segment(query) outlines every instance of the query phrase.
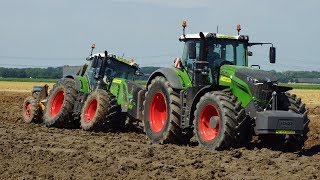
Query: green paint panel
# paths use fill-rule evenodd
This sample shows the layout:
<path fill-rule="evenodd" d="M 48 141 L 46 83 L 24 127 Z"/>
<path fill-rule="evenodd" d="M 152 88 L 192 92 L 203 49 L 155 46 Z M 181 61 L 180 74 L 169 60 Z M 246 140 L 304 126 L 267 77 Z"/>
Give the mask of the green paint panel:
<path fill-rule="evenodd" d="M 181 70 L 181 69 L 174 68 L 174 69 L 178 76 L 180 80 L 180 82 L 182 86 L 182 87 L 184 90 L 192 86 L 192 83 L 190 78 L 186 70 L 185 69 Z"/>
<path fill-rule="evenodd" d="M 133 104 L 130 104 L 130 100 L 132 97 L 132 93 L 131 95 L 128 91 L 128 86 L 125 79 L 119 78 L 114 78 L 110 87 L 110 92 L 114 95 L 115 95 L 117 99 L 117 103 L 123 107 L 123 106 L 127 106 L 130 110 L 131 109 L 133 108 Z"/>
<path fill-rule="evenodd" d="M 227 65 L 223 65 L 220 70 L 219 85 L 225 86 L 230 88 L 226 88 L 225 91 L 228 91 L 235 95 L 238 99 L 238 100 L 242 102 L 242 107 L 246 107 L 253 99 L 252 95 L 248 86 L 247 83 L 236 77 L 234 75 L 237 69 L 241 69 L 246 68 L 248 67 L 241 66 Z"/>
<path fill-rule="evenodd" d="M 87 76 L 77 76 L 79 79 L 81 84 L 80 91 L 81 92 L 85 93 L 89 93 L 90 91 L 89 86 L 89 82 L 86 77 Z"/>

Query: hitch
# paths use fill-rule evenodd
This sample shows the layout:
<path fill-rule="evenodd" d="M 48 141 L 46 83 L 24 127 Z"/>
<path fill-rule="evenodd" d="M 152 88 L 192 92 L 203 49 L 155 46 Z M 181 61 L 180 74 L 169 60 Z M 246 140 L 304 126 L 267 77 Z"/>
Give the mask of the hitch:
<path fill-rule="evenodd" d="M 34 86 L 32 92 L 31 90 L 32 94 L 32 95 L 36 100 L 40 107 L 43 112 L 45 108 L 45 102 L 47 101 L 48 93 L 48 87 L 50 87 L 46 84 L 43 86 Z"/>
<path fill-rule="evenodd" d="M 36 101 L 41 101 L 47 98 L 48 94 L 48 85 L 46 84 L 43 86 L 34 86 L 32 91 L 30 92 L 32 92 L 32 96 L 36 99 L 38 100 Z"/>

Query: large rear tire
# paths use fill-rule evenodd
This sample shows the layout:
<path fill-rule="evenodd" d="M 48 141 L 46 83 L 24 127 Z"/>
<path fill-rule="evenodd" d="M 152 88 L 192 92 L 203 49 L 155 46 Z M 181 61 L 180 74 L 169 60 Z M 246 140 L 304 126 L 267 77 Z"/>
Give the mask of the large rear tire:
<path fill-rule="evenodd" d="M 37 101 L 34 97 L 30 96 L 26 98 L 23 104 L 23 119 L 25 123 L 37 123 L 41 122 L 42 116 L 42 112 L 39 105 Z"/>
<path fill-rule="evenodd" d="M 251 138 L 249 122 L 249 118 L 246 116 L 245 111 L 236 97 L 219 91 L 215 91 L 206 93 L 202 96 L 196 106 L 196 109 L 194 113 L 195 118 L 194 121 L 194 133 L 199 144 L 201 146 L 211 150 L 221 150 L 228 149 L 241 146 L 248 142 Z"/>
<path fill-rule="evenodd" d="M 71 125 L 73 125 L 74 121 L 73 115 L 73 109 L 75 102 L 77 92 L 75 86 L 75 81 L 72 79 L 66 78 L 62 78 L 54 85 L 52 90 L 51 91 L 47 101 L 46 106 L 44 113 L 44 122 L 48 127 L 52 126 L 59 127 L 65 127 Z"/>
<path fill-rule="evenodd" d="M 85 102 L 83 107 L 82 109 L 80 122 L 81 126 L 82 129 L 88 131 L 99 131 L 105 128 L 106 123 L 112 122 L 115 123 L 118 121 L 120 123 L 121 118 L 116 118 L 116 114 L 120 116 L 120 107 L 117 103 L 116 97 L 109 92 L 104 91 L 106 90 L 96 90 L 90 94 Z"/>
<path fill-rule="evenodd" d="M 179 126 L 180 119 L 181 113 L 181 104 L 180 100 L 179 95 L 176 91 L 174 91 L 170 84 L 165 78 L 161 76 L 156 76 L 151 82 L 145 95 L 144 108 L 143 115 L 144 113 L 144 130 L 146 134 L 148 139 L 153 143 L 161 143 L 159 144 L 168 143 L 176 143 L 178 144 L 185 143 L 185 138 Z"/>

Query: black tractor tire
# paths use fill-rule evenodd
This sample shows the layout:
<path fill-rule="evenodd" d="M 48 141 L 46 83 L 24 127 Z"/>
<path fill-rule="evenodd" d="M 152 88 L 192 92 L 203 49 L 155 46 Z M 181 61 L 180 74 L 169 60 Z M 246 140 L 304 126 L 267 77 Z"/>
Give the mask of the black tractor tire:
<path fill-rule="evenodd" d="M 244 145 L 251 140 L 252 136 L 251 132 L 252 127 L 250 124 L 250 118 L 248 118 L 243 107 L 241 106 L 241 102 L 238 101 L 236 97 L 227 93 L 219 91 L 214 91 L 206 93 L 202 96 L 196 106 L 196 109 L 194 113 L 195 118 L 193 123 L 194 125 L 194 132 L 196 139 L 201 147 L 211 150 L 223 150 L 232 148 L 236 148 Z"/>
<path fill-rule="evenodd" d="M 120 115 L 120 107 L 117 103 L 116 97 L 109 92 L 105 92 L 107 91 L 100 89 L 95 91 L 90 94 L 85 102 L 81 112 L 80 125 L 83 130 L 90 131 L 100 131 L 104 129 L 109 122 L 113 122 L 115 123 L 117 118 L 116 115 Z M 118 119 L 120 123 L 120 119 L 118 118 Z"/>
<path fill-rule="evenodd" d="M 303 115 L 304 121 L 304 129 L 303 134 L 287 135 L 264 135 L 259 137 L 259 138 L 261 142 L 262 146 L 270 147 L 273 149 L 280 150 L 293 151 L 297 151 L 301 150 L 304 146 L 304 144 L 307 139 L 307 135 L 309 131 L 309 126 L 308 128 L 309 120 L 307 114 L 307 110 L 305 105 L 295 94 L 285 93 L 278 93 L 277 98 L 278 96 L 278 108 L 279 110 L 290 111 Z"/>
<path fill-rule="evenodd" d="M 34 97 L 30 96 L 24 100 L 23 107 L 23 121 L 26 123 L 41 123 L 42 121 L 42 112 L 39 103 Z"/>
<path fill-rule="evenodd" d="M 63 78 L 59 80 L 58 80 L 56 84 L 55 83 L 52 90 L 51 90 L 47 100 L 43 118 L 45 124 L 49 127 L 53 126 L 56 127 L 69 127 L 74 125 L 75 124 L 73 114 L 73 110 L 76 98 L 77 92 L 75 86 L 75 82 L 73 79 L 67 78 Z"/>
<path fill-rule="evenodd" d="M 116 96 L 115 97 L 112 93 L 108 92 L 108 112 L 106 115 L 107 124 L 108 128 L 110 128 L 114 130 L 123 130 L 125 126 L 127 115 L 126 117 L 126 113 L 122 113 L 121 110 L 121 106 L 118 104 Z"/>
<path fill-rule="evenodd" d="M 184 144 L 186 141 L 186 137 L 183 133 L 179 126 L 180 122 L 181 110 L 181 101 L 179 95 L 179 93 L 174 90 L 170 84 L 165 78 L 161 76 L 156 76 L 151 82 L 148 86 L 145 95 L 144 108 L 143 112 L 144 116 L 143 124 L 144 126 L 144 131 L 148 139 L 153 143 L 161 143 L 159 144 L 167 143 Z"/>

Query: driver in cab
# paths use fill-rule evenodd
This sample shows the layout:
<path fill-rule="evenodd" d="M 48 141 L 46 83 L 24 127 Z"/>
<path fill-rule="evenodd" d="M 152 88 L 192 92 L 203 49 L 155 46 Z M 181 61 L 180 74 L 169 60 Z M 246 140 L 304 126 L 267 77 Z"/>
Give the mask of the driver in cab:
<path fill-rule="evenodd" d="M 214 52 L 214 47 L 212 46 L 207 46 L 206 49 L 207 56 L 207 60 L 209 64 L 209 66 L 211 66 L 217 63 L 216 61 L 217 59 L 221 59 L 220 55 L 218 54 L 220 53 Z"/>

